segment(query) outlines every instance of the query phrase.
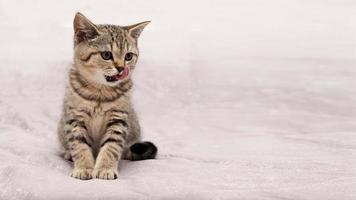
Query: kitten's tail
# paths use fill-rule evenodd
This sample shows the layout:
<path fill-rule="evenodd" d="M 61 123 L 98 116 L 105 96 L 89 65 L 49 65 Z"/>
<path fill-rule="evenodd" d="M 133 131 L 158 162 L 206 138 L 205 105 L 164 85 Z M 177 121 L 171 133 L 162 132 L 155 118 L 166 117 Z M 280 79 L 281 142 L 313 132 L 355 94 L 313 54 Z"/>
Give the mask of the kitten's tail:
<path fill-rule="evenodd" d="M 129 149 L 128 155 L 129 160 L 135 161 L 149 159 L 153 159 L 156 157 L 158 149 L 157 148 L 152 142 L 147 141 L 145 142 L 139 142 L 132 145 Z"/>

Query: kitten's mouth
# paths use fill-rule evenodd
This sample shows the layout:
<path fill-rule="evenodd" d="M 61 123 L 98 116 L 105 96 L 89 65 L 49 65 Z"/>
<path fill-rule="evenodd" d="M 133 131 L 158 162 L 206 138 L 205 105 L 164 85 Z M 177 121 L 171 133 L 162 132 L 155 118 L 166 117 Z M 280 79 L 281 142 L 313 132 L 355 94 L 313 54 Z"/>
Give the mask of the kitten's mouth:
<path fill-rule="evenodd" d="M 125 67 L 122 71 L 115 75 L 111 76 L 105 75 L 105 78 L 107 82 L 115 82 L 123 79 L 127 77 L 129 73 L 129 71 L 128 67 Z"/>

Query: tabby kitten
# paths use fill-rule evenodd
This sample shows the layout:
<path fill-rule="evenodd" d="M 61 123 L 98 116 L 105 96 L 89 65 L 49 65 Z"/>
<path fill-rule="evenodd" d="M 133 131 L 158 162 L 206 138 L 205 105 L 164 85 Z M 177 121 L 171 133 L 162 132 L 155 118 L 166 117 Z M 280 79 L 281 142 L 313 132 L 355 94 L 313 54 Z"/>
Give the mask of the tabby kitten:
<path fill-rule="evenodd" d="M 71 174 L 72 177 L 85 180 L 93 178 L 106 179 L 116 179 L 118 175 L 118 163 L 120 159 L 139 160 L 155 158 L 157 151 L 156 146 L 150 142 L 140 142 L 140 128 L 137 117 L 132 105 L 130 94 L 132 86 L 131 74 L 134 70 L 139 54 L 137 40 L 148 21 L 129 26 L 103 25 L 95 25 L 80 13 L 77 13 L 74 20 L 74 61 L 69 73 L 69 83 L 66 88 L 64 100 L 63 113 L 58 128 L 58 134 L 60 142 L 64 150 L 64 158 L 74 162 L 74 168 Z"/>

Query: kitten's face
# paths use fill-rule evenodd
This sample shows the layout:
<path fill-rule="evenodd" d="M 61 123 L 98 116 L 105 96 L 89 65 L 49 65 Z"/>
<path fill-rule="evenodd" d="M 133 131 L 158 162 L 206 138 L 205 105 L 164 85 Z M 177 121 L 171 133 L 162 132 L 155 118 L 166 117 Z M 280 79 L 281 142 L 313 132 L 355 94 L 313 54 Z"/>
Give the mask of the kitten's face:
<path fill-rule="evenodd" d="M 114 86 L 130 77 L 138 58 L 139 54 L 137 46 L 137 40 L 143 29 L 149 22 L 144 22 L 130 26 L 123 27 L 112 25 L 96 25 L 91 22 L 81 14 L 77 13 L 74 20 L 75 39 L 74 44 L 74 56 L 75 64 L 80 74 L 93 83 L 105 85 Z"/>

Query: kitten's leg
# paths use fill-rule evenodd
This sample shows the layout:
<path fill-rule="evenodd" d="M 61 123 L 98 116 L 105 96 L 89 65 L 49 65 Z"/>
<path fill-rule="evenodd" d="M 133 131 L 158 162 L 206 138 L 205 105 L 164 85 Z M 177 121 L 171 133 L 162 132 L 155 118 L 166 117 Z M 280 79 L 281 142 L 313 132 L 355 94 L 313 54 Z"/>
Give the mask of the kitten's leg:
<path fill-rule="evenodd" d="M 101 146 L 100 151 L 98 155 L 93 173 L 93 178 L 108 179 L 116 179 L 118 175 L 118 163 L 122 155 L 126 137 L 128 130 L 127 118 L 122 116 L 119 119 L 116 114 L 116 117 L 112 118 L 107 125 L 107 129 L 104 137 L 101 142 Z"/>
<path fill-rule="evenodd" d="M 86 180 L 92 178 L 92 173 L 95 163 L 91 147 L 89 145 L 86 138 L 87 132 L 86 126 L 85 126 L 84 122 L 77 119 L 71 119 L 66 122 L 65 128 L 66 134 L 67 132 L 66 138 L 69 148 L 69 152 L 72 159 L 74 163 L 74 168 L 70 176 L 76 178 Z"/>
<path fill-rule="evenodd" d="M 73 161 L 71 155 L 69 151 L 65 150 L 64 154 L 63 152 L 63 157 L 64 159 L 69 161 Z"/>

